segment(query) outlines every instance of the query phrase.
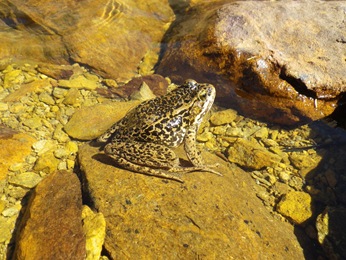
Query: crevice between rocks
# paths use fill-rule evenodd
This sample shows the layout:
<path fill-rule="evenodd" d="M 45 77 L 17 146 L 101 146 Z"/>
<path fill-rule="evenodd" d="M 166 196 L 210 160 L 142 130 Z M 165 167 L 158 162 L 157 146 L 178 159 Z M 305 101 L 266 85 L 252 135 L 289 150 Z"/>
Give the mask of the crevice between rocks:
<path fill-rule="evenodd" d="M 316 93 L 313 91 L 308 89 L 305 83 L 300 79 L 287 74 L 287 71 L 285 67 L 283 67 L 280 72 L 279 77 L 281 79 L 287 82 L 288 83 L 300 94 L 311 98 L 316 99 L 317 97 Z"/>

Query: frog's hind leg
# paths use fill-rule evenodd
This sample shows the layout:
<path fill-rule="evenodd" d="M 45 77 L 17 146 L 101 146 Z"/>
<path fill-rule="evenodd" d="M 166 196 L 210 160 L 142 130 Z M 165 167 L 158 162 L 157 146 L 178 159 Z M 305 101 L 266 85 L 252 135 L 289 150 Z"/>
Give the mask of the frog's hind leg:
<path fill-rule="evenodd" d="M 173 151 L 165 146 L 157 144 L 132 141 L 117 141 L 106 145 L 104 152 L 114 160 L 119 166 L 132 171 L 154 176 L 171 179 L 182 182 L 181 175 L 174 171 L 168 171 L 167 169 L 179 167 L 179 159 Z"/>

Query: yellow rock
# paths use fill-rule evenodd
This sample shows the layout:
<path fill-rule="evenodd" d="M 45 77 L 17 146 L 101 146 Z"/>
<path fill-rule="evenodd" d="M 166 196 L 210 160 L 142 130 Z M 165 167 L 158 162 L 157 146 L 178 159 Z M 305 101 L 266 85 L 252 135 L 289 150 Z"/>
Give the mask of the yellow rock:
<path fill-rule="evenodd" d="M 92 77 L 91 75 L 85 75 L 87 76 L 81 75 L 77 75 L 79 76 L 73 77 L 72 76 L 70 80 L 59 80 L 58 82 L 59 86 L 64 87 L 71 88 L 88 89 L 92 90 L 95 89 L 100 86 L 99 82 L 98 81 L 98 77 L 96 76 Z"/>
<path fill-rule="evenodd" d="M 261 146 L 256 142 L 243 139 L 238 139 L 228 150 L 228 157 L 229 161 L 233 162 L 245 167 L 258 170 L 268 166 L 272 167 L 276 165 L 281 161 L 281 157 L 275 154 L 270 152 L 266 149 Z"/>
<path fill-rule="evenodd" d="M 102 213 L 94 213 L 88 206 L 84 205 L 82 210 L 83 228 L 86 238 L 86 248 L 87 254 L 86 259 L 89 260 L 99 259 L 101 254 L 102 248 L 104 242 L 106 227 L 106 222 L 104 217 Z"/>
<path fill-rule="evenodd" d="M 32 145 L 36 140 L 32 136 L 22 133 L 17 133 L 17 134 L 5 136 L 0 135 L 0 180 L 5 179 L 9 168 L 12 164 L 16 163 L 23 162 L 26 156 L 30 154 Z"/>
<path fill-rule="evenodd" d="M 308 193 L 296 191 L 291 191 L 284 195 L 283 197 L 277 206 L 277 211 L 281 214 L 289 219 L 296 224 L 302 224 L 312 216 L 312 201 L 310 196 Z"/>
<path fill-rule="evenodd" d="M 36 162 L 34 169 L 37 171 L 42 171 L 47 173 L 51 173 L 57 170 L 57 167 L 59 163 L 59 160 L 56 158 L 55 157 L 52 151 L 47 151 L 40 156 Z"/>
<path fill-rule="evenodd" d="M 237 113 L 235 110 L 231 109 L 226 109 L 228 110 L 219 111 L 211 115 L 210 120 L 213 125 L 221 125 L 233 122 L 236 118 L 237 117 Z"/>
<path fill-rule="evenodd" d="M 116 122 L 125 116 L 126 113 L 132 108 L 140 103 L 139 101 L 131 101 L 127 102 L 109 102 L 88 107 L 84 107 L 76 111 L 73 115 L 68 123 L 64 127 L 64 129 L 68 135 L 74 138 L 82 140 L 90 140 L 95 138 L 103 134 L 107 130 Z"/>

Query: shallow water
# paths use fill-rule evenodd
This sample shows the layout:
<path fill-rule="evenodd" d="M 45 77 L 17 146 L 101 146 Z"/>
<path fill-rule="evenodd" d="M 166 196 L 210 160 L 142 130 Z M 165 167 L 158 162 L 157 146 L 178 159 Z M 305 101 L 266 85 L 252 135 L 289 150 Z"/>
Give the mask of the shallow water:
<path fill-rule="evenodd" d="M 55 170 L 75 170 L 77 166 L 75 162 L 78 149 L 76 145 L 83 143 L 68 135 L 64 127 L 78 109 L 94 106 L 109 100 L 109 96 L 100 94 L 105 93 L 114 86 L 121 85 L 133 77 L 155 72 L 154 66 L 160 57 L 160 40 L 163 36 L 164 30 L 152 30 L 153 27 L 168 27 L 174 15 L 172 10 L 158 10 L 151 6 L 152 14 L 141 5 L 134 9 L 132 0 L 127 4 L 120 1 L 111 1 L 91 7 L 95 9 L 82 10 L 83 4 L 75 3 L 71 6 L 65 6 L 66 1 L 59 6 L 51 3 L 40 9 L 36 10 L 25 4 L 13 14 L 8 11 L 14 8 L 8 2 L 0 8 L 4 10 L 0 30 L 0 35 L 7 38 L 3 44 L 0 65 L 0 116 L 2 129 L 12 129 L 32 136 L 37 139 L 30 152 L 23 155 L 20 160 L 11 162 L 0 181 L 1 209 L 0 223 L 5 227 L 1 241 L 0 258 L 12 250 L 12 231 L 17 220 L 25 194 L 35 186 L 26 186 L 15 177 L 21 173 L 32 172 L 31 178 L 36 180 L 41 179 Z M 340 109 L 331 117 L 288 129 L 272 123 L 266 123 L 245 117 L 233 108 L 231 113 L 235 114 L 234 119 L 221 124 L 205 121 L 199 132 L 198 139 L 200 147 L 217 154 L 227 162 L 234 163 L 242 168 L 253 178 L 254 192 L 271 213 L 277 216 L 283 216 L 292 223 L 296 223 L 294 217 L 279 211 L 276 205 L 288 191 L 298 191 L 310 194 L 314 205 L 314 212 L 308 219 L 305 227 L 307 235 L 312 239 L 316 239 L 315 219 L 327 206 L 344 208 L 346 203 L 346 179 L 345 172 L 346 134 L 339 121 Z M 119 55 L 114 58 L 103 57 L 102 48 L 113 48 Z M 141 17 L 142 23 L 139 31 L 136 24 L 120 19 L 130 17 Z M 41 160 L 47 151 L 52 151 L 50 165 L 45 165 Z M 182 11 L 186 7 L 184 3 L 171 1 L 171 6 Z M 227 108 L 220 107 L 221 103 L 216 103 L 212 114 L 221 117 L 218 112 Z M 80 10 L 78 14 L 71 14 L 68 8 Z M 46 63 L 57 65 L 75 65 L 64 68 L 60 66 L 50 66 Z M 116 46 L 129 45 L 123 51 Z M 75 88 L 70 86 L 71 82 L 80 85 Z M 93 33 L 92 41 L 85 35 Z M 111 33 L 118 34 L 118 39 L 110 36 Z M 91 14 L 91 19 L 81 20 Z M 65 16 L 63 25 L 58 23 Z M 247 140 L 246 145 L 238 140 Z M 52 10 L 60 10 L 52 15 Z M 260 150 L 261 155 L 253 155 Z M 132 34 L 126 39 L 126 33 Z M 101 48 L 95 48 L 99 42 Z M 125 31 L 122 27 L 130 26 Z M 330 223 L 330 228 L 337 228 Z M 81 128 L 85 127 L 81 121 Z"/>

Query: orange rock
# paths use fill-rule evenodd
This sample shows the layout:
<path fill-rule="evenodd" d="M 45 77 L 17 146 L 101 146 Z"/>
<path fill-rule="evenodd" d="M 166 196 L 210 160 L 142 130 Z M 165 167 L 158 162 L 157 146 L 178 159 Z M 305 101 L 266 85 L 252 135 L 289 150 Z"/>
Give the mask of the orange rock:
<path fill-rule="evenodd" d="M 36 139 L 28 134 L 15 132 L 10 130 L 6 130 L 5 128 L 0 128 L 0 180 L 5 179 L 8 172 L 8 169 L 12 164 L 22 162 L 24 161 L 25 157 L 29 155 L 31 151 L 31 147 L 34 142 L 36 142 Z"/>

